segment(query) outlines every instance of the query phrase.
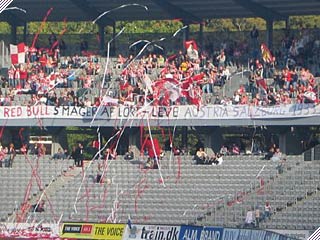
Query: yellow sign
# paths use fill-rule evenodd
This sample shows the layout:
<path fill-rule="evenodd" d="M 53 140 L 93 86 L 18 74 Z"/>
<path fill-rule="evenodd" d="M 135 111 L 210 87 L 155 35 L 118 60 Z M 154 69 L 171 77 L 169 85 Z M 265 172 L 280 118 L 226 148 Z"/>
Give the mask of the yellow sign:
<path fill-rule="evenodd" d="M 121 240 L 124 233 L 125 225 L 126 224 L 106 224 L 84 223 L 64 223 L 62 227 L 60 237 L 62 238 L 85 239 L 108 240 Z"/>

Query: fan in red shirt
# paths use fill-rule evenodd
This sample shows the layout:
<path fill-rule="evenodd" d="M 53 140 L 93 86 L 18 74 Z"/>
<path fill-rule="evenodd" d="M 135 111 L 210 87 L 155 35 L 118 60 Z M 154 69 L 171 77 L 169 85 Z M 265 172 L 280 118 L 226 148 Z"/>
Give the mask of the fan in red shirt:
<path fill-rule="evenodd" d="M 158 167 L 157 162 L 158 161 L 160 156 L 161 150 L 158 139 L 156 138 L 151 139 L 151 138 L 149 135 L 144 141 L 141 148 L 141 152 L 144 152 L 142 151 L 147 150 L 148 154 L 150 159 L 154 159 L 154 168 L 156 168 Z"/>

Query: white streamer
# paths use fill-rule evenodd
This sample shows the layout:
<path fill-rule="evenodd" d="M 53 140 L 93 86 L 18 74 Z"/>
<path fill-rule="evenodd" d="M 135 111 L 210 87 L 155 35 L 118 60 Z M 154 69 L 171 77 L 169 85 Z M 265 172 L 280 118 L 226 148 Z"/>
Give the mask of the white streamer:
<path fill-rule="evenodd" d="M 125 29 L 125 27 L 123 27 L 112 39 L 108 41 L 107 46 L 107 58 L 105 66 L 105 69 L 101 86 L 100 87 L 100 104 L 90 124 L 90 128 L 91 127 L 102 105 L 101 97 L 102 95 L 102 90 L 104 86 L 107 73 L 109 63 L 110 53 L 110 45 L 112 41 L 113 41 L 120 36 Z M 112 85 L 111 83 L 109 87 L 106 92 L 107 93 L 108 93 Z"/>
<path fill-rule="evenodd" d="M 161 38 L 161 39 L 153 41 L 144 40 L 140 40 L 130 45 L 130 46 L 134 46 L 136 44 L 140 42 L 145 41 L 146 43 L 136 56 L 130 61 L 124 69 L 124 70 L 128 68 L 131 64 L 132 63 L 140 56 L 149 45 L 154 43 L 163 41 L 167 38 Z M 157 45 L 158 47 L 163 49 L 163 48 Z"/>
<path fill-rule="evenodd" d="M 27 11 L 26 10 L 18 7 L 10 7 L 5 9 L 2 11 L 13 10 L 17 10 L 25 13 L 26 15 Z"/>
<path fill-rule="evenodd" d="M 125 4 L 120 6 L 104 12 L 101 14 L 95 19 L 94 19 L 92 23 L 95 24 L 97 20 L 98 20 L 105 15 L 111 12 L 127 7 L 134 6 L 142 7 L 143 8 L 147 11 L 148 11 L 148 7 L 147 6 L 135 3 L 131 3 L 133 4 Z"/>
<path fill-rule="evenodd" d="M 186 25 L 176 31 L 172 36 L 173 38 L 177 36 L 177 34 L 187 28 L 188 28 L 188 25 Z"/>

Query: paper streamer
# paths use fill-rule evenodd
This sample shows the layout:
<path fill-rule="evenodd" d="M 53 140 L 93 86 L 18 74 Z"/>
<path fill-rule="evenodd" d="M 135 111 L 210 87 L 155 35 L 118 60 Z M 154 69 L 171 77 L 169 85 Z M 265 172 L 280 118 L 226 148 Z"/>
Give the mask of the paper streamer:
<path fill-rule="evenodd" d="M 40 33 L 43 29 L 45 25 L 47 20 L 53 9 L 52 6 L 47 12 L 44 18 L 43 19 L 41 24 L 32 42 L 31 48 L 34 48 L 37 41 L 38 37 Z"/>
<path fill-rule="evenodd" d="M 100 18 L 109 13 L 123 8 L 134 6 L 141 7 L 145 9 L 147 11 L 148 11 L 148 7 L 147 6 L 135 3 L 131 3 L 133 4 L 125 4 L 120 6 L 104 12 L 101 14 L 95 19 L 94 19 L 92 23 L 95 24 Z"/>

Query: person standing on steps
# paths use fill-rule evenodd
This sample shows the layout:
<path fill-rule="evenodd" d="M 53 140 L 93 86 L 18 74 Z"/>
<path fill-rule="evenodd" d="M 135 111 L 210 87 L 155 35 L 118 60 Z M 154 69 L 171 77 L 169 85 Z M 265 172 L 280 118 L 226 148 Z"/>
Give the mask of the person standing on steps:
<path fill-rule="evenodd" d="M 83 144 L 80 142 L 79 142 L 77 147 L 75 151 L 75 165 L 78 167 L 82 167 L 83 165 L 84 155 L 84 151 Z"/>

